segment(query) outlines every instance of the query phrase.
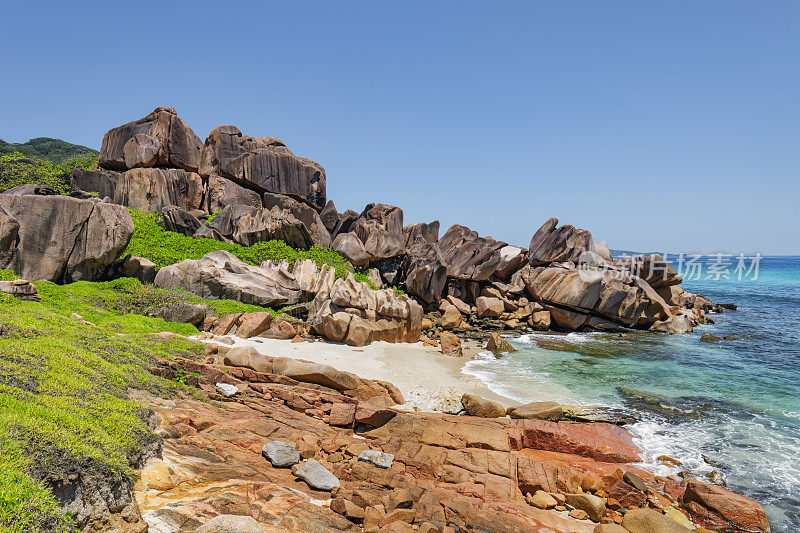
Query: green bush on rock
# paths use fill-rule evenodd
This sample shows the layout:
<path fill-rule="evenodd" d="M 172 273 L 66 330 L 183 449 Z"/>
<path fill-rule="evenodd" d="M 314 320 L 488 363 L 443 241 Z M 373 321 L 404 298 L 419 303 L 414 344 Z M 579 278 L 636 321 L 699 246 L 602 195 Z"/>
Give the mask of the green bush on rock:
<path fill-rule="evenodd" d="M 133 210 L 129 211 L 136 227 L 130 242 L 124 253 L 146 258 L 154 262 L 157 269 L 188 259 L 198 259 L 215 250 L 226 250 L 246 263 L 257 265 L 268 259 L 279 261 L 286 260 L 292 267 L 297 260 L 313 259 L 318 265 L 327 264 L 335 269 L 337 278 L 344 278 L 352 271 L 358 281 L 367 281 L 366 275 L 357 271 L 339 252 L 328 248 L 314 246 L 307 250 L 298 250 L 291 247 L 284 242 L 276 240 L 260 242 L 248 247 L 233 243 L 227 243 L 205 238 L 196 239 L 179 233 L 167 231 L 162 225 L 163 217 L 160 213 L 145 213 Z"/>

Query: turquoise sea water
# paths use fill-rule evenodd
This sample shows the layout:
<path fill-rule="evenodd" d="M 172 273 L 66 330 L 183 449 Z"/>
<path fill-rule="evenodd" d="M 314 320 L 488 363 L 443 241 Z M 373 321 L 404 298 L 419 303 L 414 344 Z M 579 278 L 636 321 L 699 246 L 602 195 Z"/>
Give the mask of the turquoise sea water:
<path fill-rule="evenodd" d="M 800 532 L 800 257 L 763 257 L 759 265 L 758 279 L 685 280 L 684 289 L 703 294 L 716 303 L 736 303 L 739 310 L 710 315 L 717 324 L 698 326 L 692 334 L 668 336 L 641 332 L 630 334 L 574 333 L 564 336 L 537 334 L 508 339 L 519 351 L 496 359 L 486 352 L 467 364 L 465 371 L 484 380 L 493 390 L 520 401 L 551 400 L 574 404 L 616 406 L 633 412 L 642 420 L 628 426 L 646 453 L 646 460 L 652 468 L 658 455 L 667 454 L 684 462 L 682 468 L 655 467 L 658 472 L 669 475 L 685 469 L 700 474 L 715 470 L 721 472 L 729 488 L 753 498 L 764 506 L 775 532 Z M 706 343 L 698 341 L 703 333 L 734 336 L 740 340 Z M 567 351 L 544 349 L 537 345 L 536 338 L 560 343 Z"/>

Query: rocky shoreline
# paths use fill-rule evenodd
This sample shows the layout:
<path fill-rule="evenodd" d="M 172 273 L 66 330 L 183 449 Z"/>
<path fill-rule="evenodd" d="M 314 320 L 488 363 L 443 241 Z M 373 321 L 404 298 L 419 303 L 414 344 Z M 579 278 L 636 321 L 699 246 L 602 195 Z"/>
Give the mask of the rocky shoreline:
<path fill-rule="evenodd" d="M 464 394 L 461 416 L 395 408 L 404 401 L 401 391 L 384 381 L 371 381 L 323 364 L 263 355 L 250 346 L 235 347 L 209 342 L 205 362 L 188 360 L 162 361 L 151 371 L 169 376 L 179 372 L 219 404 L 184 400 L 145 400 L 159 414 L 165 453 L 143 469 L 134 494 L 149 531 L 191 531 L 220 515 L 232 515 L 270 531 L 265 516 L 275 517 L 278 531 L 543 531 L 562 532 L 623 531 L 633 532 L 688 531 L 770 531 L 766 516 L 758 504 L 724 489 L 698 480 L 655 476 L 637 466 L 642 454 L 623 427 L 602 422 L 584 423 L 565 420 L 559 404 L 543 402 L 508 409 L 475 395 Z M 281 463 L 261 448 L 276 441 L 294 457 Z M 312 465 L 324 479 L 334 480 L 329 486 L 291 464 Z"/>
<path fill-rule="evenodd" d="M 276 357 L 236 344 L 233 338 L 281 340 L 295 344 L 363 347 L 379 343 L 419 343 L 441 356 L 464 357 L 466 338 L 499 353 L 510 349 L 498 332 L 640 331 L 685 334 L 727 307 L 681 289 L 679 275 L 660 255 L 614 258 L 604 242 L 595 242 L 590 232 L 549 219 L 535 231 L 527 248 L 510 245 L 456 224 L 439 236 L 439 221 L 404 225 L 402 208 L 380 203 L 340 213 L 326 195 L 326 174 L 321 164 L 294 155 L 279 138 L 246 136 L 231 124 L 215 127 L 203 143 L 171 107 L 160 107 L 141 119 L 109 130 L 104 137 L 97 169 L 73 171 L 69 197 L 31 183 L 0 193 L 0 266 L 29 279 L 65 283 L 132 277 L 161 289 L 180 289 L 205 300 L 226 299 L 273 310 L 217 314 L 206 304 L 182 302 L 147 308 L 150 315 L 194 325 L 205 334 L 207 358 L 160 359 L 150 372 L 197 388 L 197 396 L 165 400 L 134 390 L 130 395 L 155 412 L 163 449 L 140 470 L 131 499 L 111 498 L 101 514 L 79 505 L 86 531 L 191 531 L 548 532 L 770 531 L 766 515 L 756 502 L 699 480 L 655 476 L 637 467 L 642 455 L 624 428 L 550 402 L 508 406 L 465 389 L 449 414 L 404 408 L 404 393 L 388 379 L 378 380 L 300 357 Z M 193 239 L 252 247 L 276 239 L 297 250 L 334 249 L 347 260 L 349 274 L 314 260 L 246 262 L 222 248 L 157 268 L 151 259 L 123 254 L 135 229 L 129 210 L 161 214 L 165 230 Z M 35 300 L 35 287 L 24 281 L 5 283 L 3 291 Z M 95 497 L 72 494 L 70 504 Z"/>

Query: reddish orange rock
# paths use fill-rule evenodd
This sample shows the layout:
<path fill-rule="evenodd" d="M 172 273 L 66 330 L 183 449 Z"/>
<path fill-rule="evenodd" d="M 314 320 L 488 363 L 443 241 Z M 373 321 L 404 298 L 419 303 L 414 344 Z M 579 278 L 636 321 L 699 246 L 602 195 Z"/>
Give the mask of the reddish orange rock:
<path fill-rule="evenodd" d="M 718 528 L 731 527 L 744 531 L 766 533 L 770 531 L 769 523 L 764 509 L 757 503 L 743 496 L 713 485 L 709 485 L 693 479 L 688 481 L 683 498 L 684 507 L 689 511 L 693 522 L 713 529 Z"/>

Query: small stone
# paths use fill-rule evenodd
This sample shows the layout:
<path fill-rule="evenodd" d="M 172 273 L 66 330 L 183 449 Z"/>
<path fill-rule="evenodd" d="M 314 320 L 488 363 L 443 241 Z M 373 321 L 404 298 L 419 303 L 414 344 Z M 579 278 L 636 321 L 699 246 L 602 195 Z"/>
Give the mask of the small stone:
<path fill-rule="evenodd" d="M 708 333 L 705 333 L 701 336 L 700 341 L 703 342 L 716 342 L 721 340 L 721 337 L 716 336 Z"/>
<path fill-rule="evenodd" d="M 578 509 L 573 509 L 568 512 L 570 517 L 580 520 L 584 520 L 588 519 L 588 515 L 585 511 Z"/>
<path fill-rule="evenodd" d="M 392 467 L 394 455 L 375 450 L 363 450 L 358 456 L 358 460 L 365 462 L 384 469 Z"/>
<path fill-rule="evenodd" d="M 219 392 L 221 394 L 226 398 L 230 398 L 236 395 L 240 392 L 237 386 L 225 383 L 217 383 L 216 388 Z"/>
<path fill-rule="evenodd" d="M 658 461 L 667 466 L 681 466 L 682 462 L 674 458 L 667 455 L 661 455 L 657 457 Z"/>
<path fill-rule="evenodd" d="M 262 448 L 262 455 L 271 462 L 273 467 L 290 467 L 300 462 L 300 454 L 293 445 L 282 441 L 272 441 L 265 444 Z"/>
<path fill-rule="evenodd" d="M 334 488 L 340 485 L 340 480 L 315 459 L 308 459 L 305 463 L 292 466 L 292 473 L 299 477 L 304 481 L 313 489 L 324 491 L 330 491 Z"/>
<path fill-rule="evenodd" d="M 641 478 L 637 475 L 631 472 L 625 472 L 623 476 L 623 480 L 624 482 L 642 492 L 647 492 L 647 486 Z"/>
<path fill-rule="evenodd" d="M 710 480 L 714 484 L 720 486 L 727 486 L 721 473 L 717 470 L 713 470 L 705 474 L 705 477 Z"/>

